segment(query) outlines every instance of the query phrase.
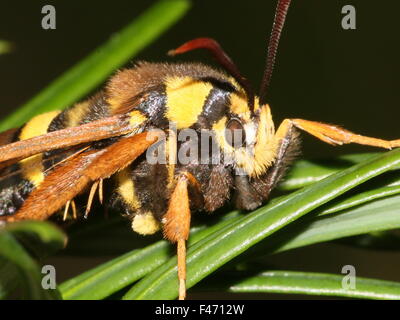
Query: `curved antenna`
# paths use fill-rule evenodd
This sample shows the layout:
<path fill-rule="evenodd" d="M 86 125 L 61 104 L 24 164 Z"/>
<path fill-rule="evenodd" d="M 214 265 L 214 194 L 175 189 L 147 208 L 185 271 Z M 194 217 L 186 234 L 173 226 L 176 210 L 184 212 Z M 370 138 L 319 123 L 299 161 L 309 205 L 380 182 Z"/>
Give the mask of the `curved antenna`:
<path fill-rule="evenodd" d="M 249 82 L 246 78 L 242 76 L 239 70 L 232 60 L 225 52 L 218 43 L 218 42 L 211 38 L 197 38 L 192 40 L 185 43 L 176 49 L 168 51 L 168 55 L 172 56 L 190 51 L 197 49 L 205 49 L 209 51 L 217 62 L 231 75 L 236 79 L 241 86 L 242 86 L 246 93 L 250 110 L 253 111 L 254 107 L 254 93 L 251 86 Z"/>
<path fill-rule="evenodd" d="M 265 69 L 260 88 L 259 96 L 261 105 L 265 104 L 266 96 L 269 88 L 270 82 L 272 75 L 276 57 L 279 41 L 284 24 L 291 0 L 279 0 L 277 4 L 272 30 L 269 41 Z"/>

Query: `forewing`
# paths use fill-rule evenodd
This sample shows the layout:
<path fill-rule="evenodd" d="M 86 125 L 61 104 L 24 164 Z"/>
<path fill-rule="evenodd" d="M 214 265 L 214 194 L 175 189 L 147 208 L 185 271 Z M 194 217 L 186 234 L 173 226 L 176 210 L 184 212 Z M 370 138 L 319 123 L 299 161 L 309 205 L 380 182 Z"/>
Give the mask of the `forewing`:
<path fill-rule="evenodd" d="M 86 150 L 68 159 L 59 165 L 47 175 L 42 183 L 30 193 L 28 197 L 16 214 L 0 218 L 9 221 L 25 220 L 27 219 L 44 220 L 60 209 L 68 202 L 84 190 L 92 183 L 99 180 L 107 178 L 116 172 L 126 167 L 140 155 L 152 144 L 158 139 L 159 134 L 154 132 L 150 133 L 145 132 L 129 137 L 125 137 L 105 148 L 96 150 Z"/>
<path fill-rule="evenodd" d="M 134 130 L 129 122 L 129 115 L 124 114 L 105 118 L 75 127 L 66 128 L 28 139 L 6 144 L 0 147 L 0 164 L 5 163 L 9 165 L 13 162 L 23 159 L 36 154 L 48 151 L 65 148 L 82 144 L 88 143 L 126 134 Z M 12 132 L 7 131 L 2 134 L 4 139 Z"/>

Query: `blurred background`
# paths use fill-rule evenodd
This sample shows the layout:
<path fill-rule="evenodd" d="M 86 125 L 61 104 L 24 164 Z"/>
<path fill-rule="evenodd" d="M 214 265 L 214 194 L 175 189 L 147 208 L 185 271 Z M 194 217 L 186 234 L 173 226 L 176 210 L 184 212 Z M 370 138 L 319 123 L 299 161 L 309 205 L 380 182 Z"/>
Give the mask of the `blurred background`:
<path fill-rule="evenodd" d="M 289 11 L 281 42 L 269 97 L 276 124 L 288 117 L 301 118 L 337 124 L 361 134 L 389 139 L 400 138 L 399 122 L 400 80 L 400 47 L 398 39 L 400 24 L 398 17 L 400 2 L 395 0 L 368 1 L 362 0 L 334 0 L 330 1 L 312 0 L 294 1 Z M 11 41 L 14 45 L 13 52 L 0 56 L 0 117 L 10 113 L 45 87 L 53 80 L 103 43 L 113 34 L 151 5 L 151 0 L 115 0 L 111 2 L 91 1 L 14 1 L 2 0 L 0 4 L 0 39 Z M 228 1 L 196 0 L 188 14 L 155 42 L 140 53 L 134 60 L 163 61 L 201 61 L 212 64 L 212 60 L 204 53 L 196 52 L 172 59 L 166 56 L 166 52 L 195 37 L 206 36 L 217 39 L 257 89 L 263 72 L 266 50 L 266 44 L 271 28 L 276 1 Z M 339 273 L 344 264 L 355 264 L 362 275 L 399 281 L 400 254 L 395 253 L 369 252 L 323 244 L 313 247 L 278 255 L 274 258 L 288 269 Z M 303 134 L 303 157 L 328 157 L 346 153 L 376 151 L 372 148 L 357 146 L 332 147 Z M 50 3 L 56 7 L 56 30 L 42 30 L 41 25 L 41 7 Z M 341 26 L 342 6 L 352 4 L 356 9 L 356 30 L 343 30 Z M 69 276 L 79 271 L 65 267 L 60 276 Z M 95 265 L 98 260 L 87 260 L 88 265 Z M 365 264 L 364 261 L 376 261 L 376 265 Z M 81 261 L 84 270 L 87 266 Z"/>

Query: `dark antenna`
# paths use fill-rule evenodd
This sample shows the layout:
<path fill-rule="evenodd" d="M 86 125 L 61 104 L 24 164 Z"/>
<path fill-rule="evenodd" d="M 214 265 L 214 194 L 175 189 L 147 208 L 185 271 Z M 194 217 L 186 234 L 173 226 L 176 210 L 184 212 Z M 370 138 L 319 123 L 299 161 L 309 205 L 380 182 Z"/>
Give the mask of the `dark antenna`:
<path fill-rule="evenodd" d="M 247 95 L 249 108 L 253 111 L 254 109 L 254 93 L 249 82 L 246 78 L 242 76 L 239 70 L 232 60 L 215 40 L 210 38 L 197 38 L 185 43 L 176 49 L 168 51 L 168 55 L 174 56 L 175 55 L 180 54 L 197 49 L 204 49 L 208 50 L 212 54 L 214 58 L 226 71 L 234 77 L 243 88 Z"/>
<path fill-rule="evenodd" d="M 270 83 L 274 67 L 277 52 L 279 41 L 284 24 L 291 0 L 279 0 L 276 8 L 274 20 L 272 30 L 269 41 L 265 69 L 260 88 L 259 96 L 261 105 L 266 104 L 266 98 Z"/>

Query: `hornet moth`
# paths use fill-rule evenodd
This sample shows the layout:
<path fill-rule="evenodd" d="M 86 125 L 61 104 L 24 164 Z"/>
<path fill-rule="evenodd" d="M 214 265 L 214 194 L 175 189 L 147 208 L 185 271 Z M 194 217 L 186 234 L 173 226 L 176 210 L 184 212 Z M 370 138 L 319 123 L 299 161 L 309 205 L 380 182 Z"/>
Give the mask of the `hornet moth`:
<path fill-rule="evenodd" d="M 215 40 L 208 38 L 196 38 L 169 52 L 170 56 L 198 49 L 207 49 L 225 71 L 219 71 L 209 66 L 197 63 L 155 63 L 139 62 L 132 68 L 119 71 L 109 80 L 104 89 L 85 101 L 78 103 L 63 111 L 56 111 L 36 116 L 20 128 L 8 130 L 0 135 L 0 222 L 6 223 L 28 219 L 45 220 L 59 211 L 66 216 L 70 210 L 75 217 L 77 211 L 74 198 L 83 193 L 89 193 L 85 215 L 89 213 L 94 197 L 98 191 L 100 201 L 120 211 L 130 219 L 133 230 L 143 235 L 152 234 L 161 229 L 166 239 L 177 244 L 179 291 L 179 299 L 184 299 L 186 294 L 186 241 L 189 235 L 191 211 L 213 212 L 231 200 L 238 209 L 253 210 L 267 200 L 270 193 L 281 178 L 299 147 L 298 132 L 302 130 L 329 144 L 336 145 L 355 143 L 389 149 L 400 146 L 400 139 L 390 141 L 358 135 L 334 125 L 300 119 L 286 119 L 275 129 L 267 96 L 281 33 L 291 0 L 279 0 L 269 41 L 265 69 L 259 93 L 255 95 L 247 79 L 243 77 L 234 63 Z M 218 148 L 224 156 L 211 164 L 203 164 L 196 161 L 182 162 L 177 155 L 186 142 L 176 140 L 176 135 L 187 128 L 197 132 L 208 130 L 215 139 Z M 168 155 L 168 163 L 150 163 L 146 156 L 148 150 L 160 143 L 164 146 Z M 109 184 L 112 191 L 106 200 L 103 194 L 103 183 Z M 170 129 L 170 123 L 175 123 L 176 131 Z"/>

